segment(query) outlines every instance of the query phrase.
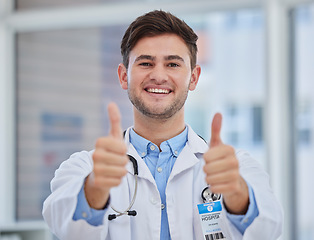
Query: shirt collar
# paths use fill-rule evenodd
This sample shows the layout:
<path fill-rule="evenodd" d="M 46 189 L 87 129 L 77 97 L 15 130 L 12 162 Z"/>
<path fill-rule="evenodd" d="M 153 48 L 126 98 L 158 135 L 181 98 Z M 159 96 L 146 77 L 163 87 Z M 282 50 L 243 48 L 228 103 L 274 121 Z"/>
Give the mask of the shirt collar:
<path fill-rule="evenodd" d="M 187 127 L 186 127 L 183 132 L 176 136 L 168 140 L 164 141 L 161 145 L 161 150 L 163 147 L 163 145 L 168 145 L 173 155 L 177 157 L 180 153 L 184 147 L 188 139 L 188 134 Z M 132 128 L 130 131 L 129 137 L 130 142 L 134 147 L 138 153 L 142 158 L 146 156 L 147 154 L 148 149 L 149 145 L 152 145 L 153 143 L 137 134 Z"/>
<path fill-rule="evenodd" d="M 177 157 L 179 157 L 178 156 L 186 144 L 188 137 L 188 132 L 186 126 L 184 130 L 184 131 L 178 135 L 166 141 L 170 147 L 171 150 L 173 155 Z"/>

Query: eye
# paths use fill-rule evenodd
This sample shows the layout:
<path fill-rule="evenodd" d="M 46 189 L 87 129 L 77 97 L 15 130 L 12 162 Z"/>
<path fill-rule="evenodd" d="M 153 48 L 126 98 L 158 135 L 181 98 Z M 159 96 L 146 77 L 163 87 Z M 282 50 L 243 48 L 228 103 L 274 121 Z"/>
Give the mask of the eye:
<path fill-rule="evenodd" d="M 143 62 L 138 64 L 141 66 L 147 67 L 153 65 L 151 63 L 147 62 Z"/>
<path fill-rule="evenodd" d="M 169 63 L 168 66 L 174 68 L 178 67 L 180 66 L 176 63 Z"/>

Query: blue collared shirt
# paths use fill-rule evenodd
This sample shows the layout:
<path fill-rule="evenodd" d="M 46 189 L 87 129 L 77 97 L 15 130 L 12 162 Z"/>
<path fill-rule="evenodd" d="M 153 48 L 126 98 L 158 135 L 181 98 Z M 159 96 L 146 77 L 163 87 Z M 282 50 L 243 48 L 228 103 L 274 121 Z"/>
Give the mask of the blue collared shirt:
<path fill-rule="evenodd" d="M 161 226 L 160 239 L 171 240 L 169 228 L 167 213 L 166 209 L 167 207 L 165 191 L 167 183 L 169 177 L 175 162 L 178 156 L 186 144 L 188 135 L 186 127 L 185 130 L 180 134 L 169 140 L 162 142 L 159 150 L 158 146 L 135 133 L 132 128 L 130 132 L 130 142 L 147 165 L 156 182 L 157 187 L 159 191 L 162 205 Z M 73 220 L 84 219 L 91 225 L 97 226 L 102 224 L 104 215 L 107 209 L 101 210 L 97 210 L 90 208 L 85 197 L 83 186 L 78 196 L 78 200 L 75 212 L 73 216 Z M 250 185 L 248 183 L 250 203 L 246 215 L 235 215 L 227 213 L 227 216 L 231 222 L 235 225 L 238 230 L 243 234 L 246 229 L 259 214 L 255 199 L 254 193 Z"/>
<path fill-rule="evenodd" d="M 187 141 L 187 127 L 183 132 L 175 137 L 161 143 L 159 151 L 158 146 L 136 134 L 133 129 L 130 132 L 130 141 L 133 145 L 136 150 L 142 158 L 148 167 L 151 173 L 155 180 L 157 187 L 159 191 L 162 205 L 161 220 L 161 226 L 160 239 L 171 239 L 170 234 L 167 213 L 167 208 L 166 197 L 165 193 L 167 182 L 175 162 L 178 156 L 181 152 L 185 145 Z"/>

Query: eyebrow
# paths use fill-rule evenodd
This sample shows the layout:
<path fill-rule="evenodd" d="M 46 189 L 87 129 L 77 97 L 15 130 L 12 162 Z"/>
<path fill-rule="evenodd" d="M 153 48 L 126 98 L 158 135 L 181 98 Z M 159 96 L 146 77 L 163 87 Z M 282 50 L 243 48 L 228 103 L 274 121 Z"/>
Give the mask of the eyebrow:
<path fill-rule="evenodd" d="M 166 60 L 178 60 L 184 62 L 184 59 L 178 55 L 168 55 L 170 56 L 166 56 L 165 59 Z"/>
<path fill-rule="evenodd" d="M 135 60 L 135 62 L 143 60 L 149 60 L 153 61 L 157 58 L 156 57 L 149 55 L 142 55 L 138 56 Z M 184 62 L 185 62 L 183 58 L 178 55 L 167 55 L 169 56 L 165 56 L 164 59 L 165 60 L 178 60 Z"/>
<path fill-rule="evenodd" d="M 156 58 L 150 55 L 141 55 L 139 56 L 135 59 L 135 62 L 143 60 L 150 60 L 154 61 L 155 59 Z"/>

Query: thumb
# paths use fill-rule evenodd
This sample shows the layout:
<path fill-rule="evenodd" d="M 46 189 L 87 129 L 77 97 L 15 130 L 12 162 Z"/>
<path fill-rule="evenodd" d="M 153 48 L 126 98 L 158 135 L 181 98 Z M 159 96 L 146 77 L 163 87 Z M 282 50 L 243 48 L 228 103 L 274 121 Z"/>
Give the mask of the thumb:
<path fill-rule="evenodd" d="M 110 125 L 109 134 L 110 135 L 115 138 L 121 139 L 123 138 L 122 134 L 121 121 L 121 117 L 120 112 L 118 106 L 114 103 L 110 103 L 108 106 L 108 112 Z"/>
<path fill-rule="evenodd" d="M 211 148 L 219 145 L 222 144 L 221 137 L 220 139 L 220 134 L 222 123 L 222 114 L 220 113 L 216 113 L 214 116 L 212 123 L 211 130 L 211 138 L 209 146 Z"/>

